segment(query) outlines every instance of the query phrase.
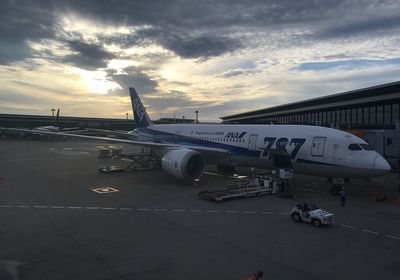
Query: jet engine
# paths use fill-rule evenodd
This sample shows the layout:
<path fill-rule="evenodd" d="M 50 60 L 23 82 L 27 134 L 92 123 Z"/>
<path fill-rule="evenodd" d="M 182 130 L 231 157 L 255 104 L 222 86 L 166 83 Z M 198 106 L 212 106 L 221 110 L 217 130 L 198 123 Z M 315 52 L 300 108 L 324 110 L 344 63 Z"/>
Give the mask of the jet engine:
<path fill-rule="evenodd" d="M 179 179 L 182 179 L 186 181 L 190 181 L 199 178 L 203 174 L 205 167 L 205 161 L 203 156 L 199 152 L 186 148 L 181 149 L 171 150 L 162 157 L 161 164 L 163 170 Z"/>

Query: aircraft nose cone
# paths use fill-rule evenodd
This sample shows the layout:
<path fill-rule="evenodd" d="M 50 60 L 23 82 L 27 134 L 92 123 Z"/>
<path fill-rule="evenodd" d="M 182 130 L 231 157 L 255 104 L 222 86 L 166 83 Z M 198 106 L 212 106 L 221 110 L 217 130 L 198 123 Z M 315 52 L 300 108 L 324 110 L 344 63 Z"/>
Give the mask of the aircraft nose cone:
<path fill-rule="evenodd" d="M 383 174 L 384 174 L 390 171 L 391 169 L 391 168 L 389 164 L 382 156 L 378 154 L 375 159 L 374 163 L 373 164 L 373 168 L 377 171 Z"/>

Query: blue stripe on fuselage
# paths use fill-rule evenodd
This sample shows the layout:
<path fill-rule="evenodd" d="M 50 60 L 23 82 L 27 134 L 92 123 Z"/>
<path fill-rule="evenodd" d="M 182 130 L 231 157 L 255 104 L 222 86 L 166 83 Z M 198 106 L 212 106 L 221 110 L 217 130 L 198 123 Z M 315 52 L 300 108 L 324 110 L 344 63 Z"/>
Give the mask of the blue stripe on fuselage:
<path fill-rule="evenodd" d="M 138 128 L 137 131 L 146 135 L 153 137 L 153 141 L 159 141 L 164 143 L 179 144 L 181 145 L 196 146 L 225 149 L 232 153 L 232 154 L 239 155 L 254 157 L 260 157 L 260 151 L 256 150 L 250 150 L 247 148 L 235 146 L 230 145 L 222 143 L 210 141 L 193 137 L 186 136 L 172 133 L 155 130 L 147 127 L 145 128 Z"/>
<path fill-rule="evenodd" d="M 347 167 L 345 166 L 339 165 L 323 162 L 314 161 L 300 158 L 298 158 L 297 161 L 299 163 L 316 164 L 323 165 L 334 166 Z"/>

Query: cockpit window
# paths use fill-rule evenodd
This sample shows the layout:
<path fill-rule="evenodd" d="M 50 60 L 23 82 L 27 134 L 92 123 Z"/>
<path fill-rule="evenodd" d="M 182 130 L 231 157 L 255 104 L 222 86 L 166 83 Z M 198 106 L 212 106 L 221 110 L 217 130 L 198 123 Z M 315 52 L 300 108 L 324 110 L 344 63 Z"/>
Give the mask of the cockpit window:
<path fill-rule="evenodd" d="M 362 150 L 362 149 L 358 144 L 354 143 L 353 143 L 349 145 L 348 148 L 350 150 Z"/>
<path fill-rule="evenodd" d="M 366 144 L 360 144 L 361 147 L 365 150 L 371 151 L 374 150 L 370 145 Z"/>

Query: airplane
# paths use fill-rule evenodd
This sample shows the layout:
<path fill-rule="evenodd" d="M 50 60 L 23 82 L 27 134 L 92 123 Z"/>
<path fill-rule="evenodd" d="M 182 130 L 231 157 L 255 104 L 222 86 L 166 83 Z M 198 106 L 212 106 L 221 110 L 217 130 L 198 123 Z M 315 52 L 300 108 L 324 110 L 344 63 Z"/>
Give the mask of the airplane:
<path fill-rule="evenodd" d="M 205 171 L 206 164 L 216 164 L 220 170 L 230 170 L 235 167 L 253 167 L 267 169 L 289 168 L 297 173 L 332 178 L 366 178 L 380 176 L 390 171 L 390 166 L 386 160 L 369 146 L 367 142 L 356 136 L 346 132 L 331 128 L 305 125 L 269 125 L 201 124 L 173 124 L 153 125 L 136 91 L 133 87 L 129 88 L 136 127 L 132 132 L 127 132 L 134 138 L 130 139 L 122 139 L 75 134 L 73 135 L 60 132 L 41 132 L 45 134 L 90 139 L 104 140 L 116 143 L 123 143 L 149 147 L 152 154 L 161 160 L 161 166 L 163 170 L 181 180 L 190 182 L 202 176 Z"/>
<path fill-rule="evenodd" d="M 50 126 L 41 126 L 32 128 L 32 130 L 40 132 L 46 131 L 44 132 L 58 132 L 60 131 L 59 122 L 59 117 L 60 109 L 58 109 L 57 112 L 56 117 L 54 119 L 54 125 Z"/>

